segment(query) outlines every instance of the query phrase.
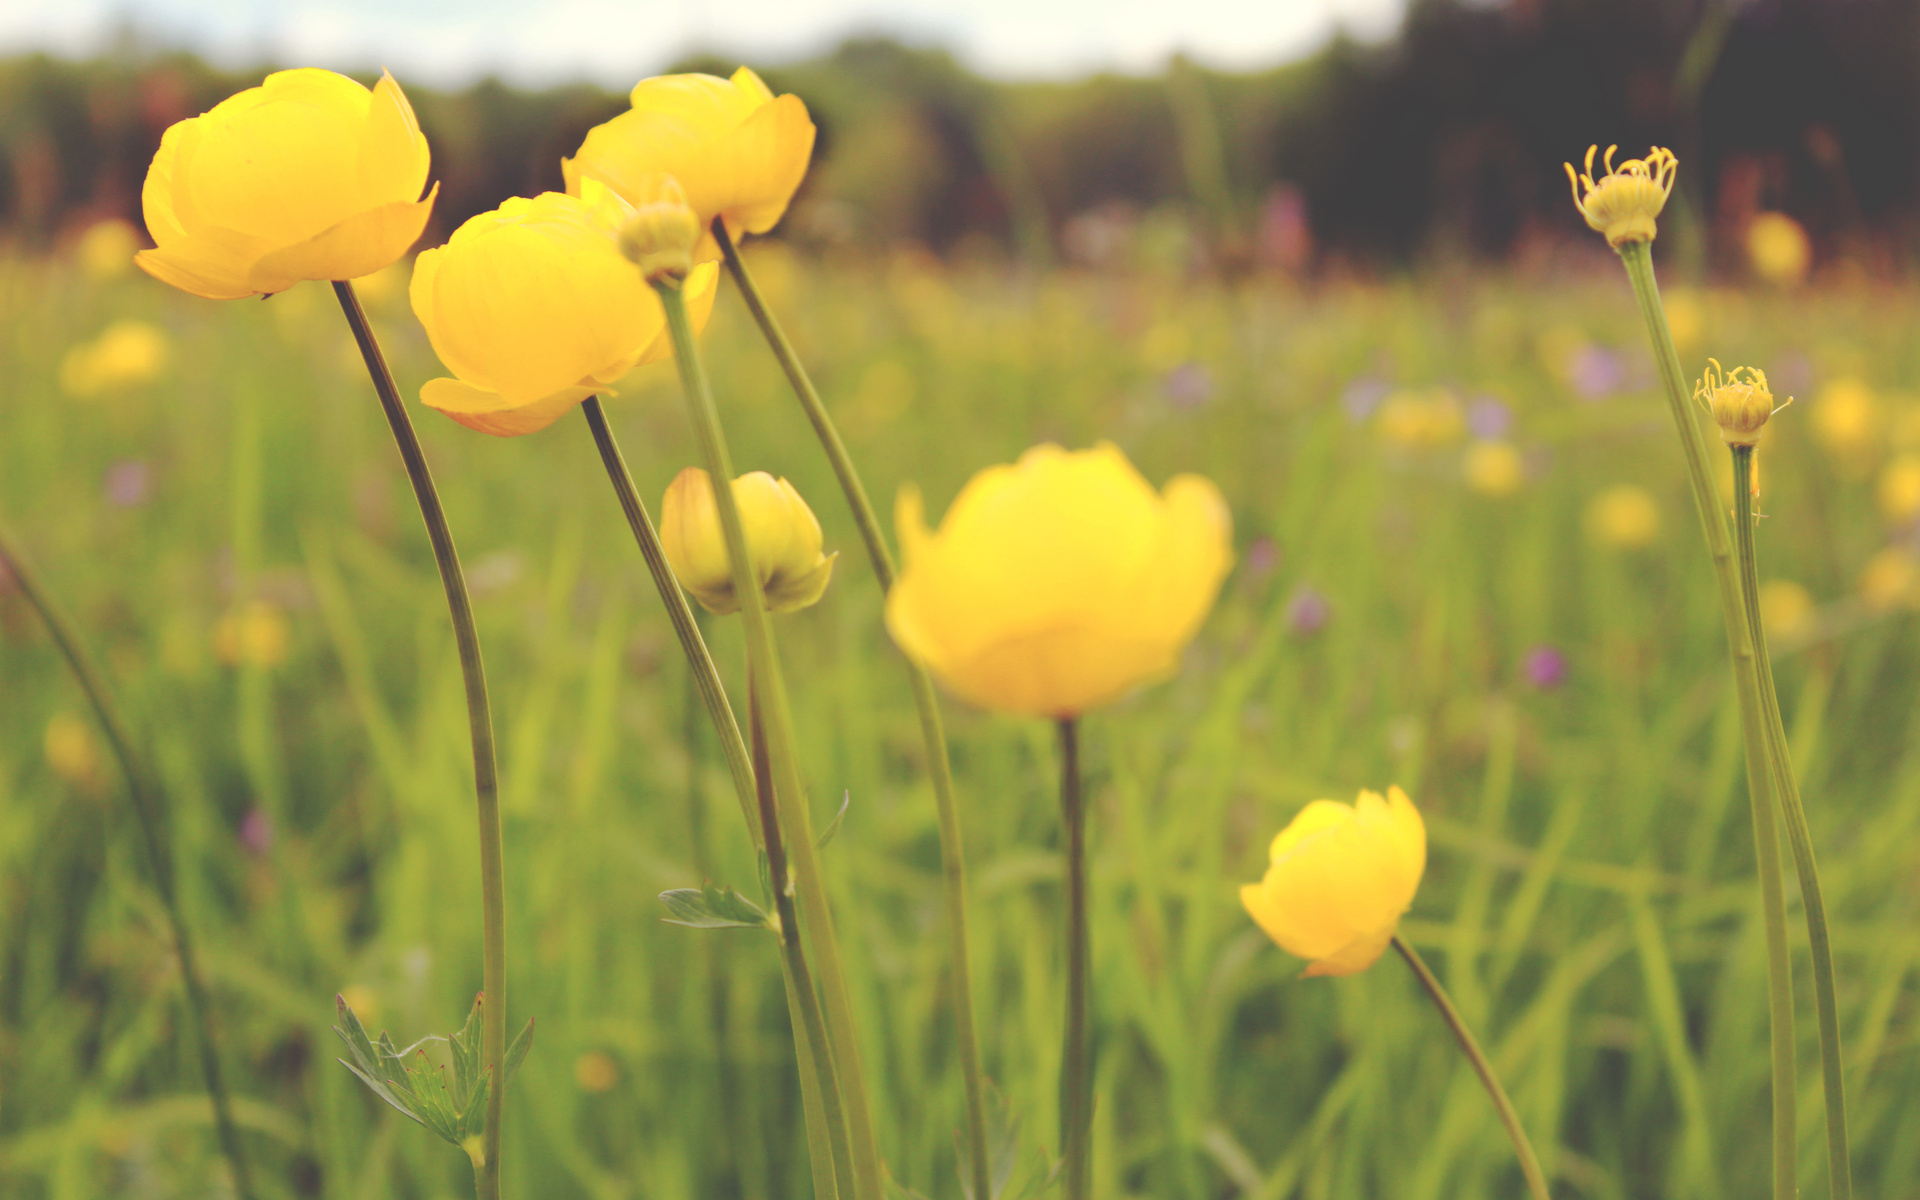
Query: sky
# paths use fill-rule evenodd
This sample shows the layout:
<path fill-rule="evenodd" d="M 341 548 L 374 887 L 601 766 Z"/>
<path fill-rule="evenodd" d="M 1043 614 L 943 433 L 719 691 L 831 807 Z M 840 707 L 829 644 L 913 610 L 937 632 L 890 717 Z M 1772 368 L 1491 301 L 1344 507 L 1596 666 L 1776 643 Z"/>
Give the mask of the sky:
<path fill-rule="evenodd" d="M 529 87 L 585 78 L 621 88 L 692 49 L 710 50 L 754 62 L 775 63 L 822 51 L 850 34 L 880 32 L 951 49 L 974 69 L 1003 78 L 1067 78 L 1099 70 L 1156 72 L 1175 51 L 1222 69 L 1269 66 L 1309 53 L 1339 29 L 1370 40 L 1392 32 L 1405 0 L 724 0 L 145 0 L 0 0 L 0 55 L 34 48 L 80 57 L 104 48 L 117 30 L 132 26 L 148 43 L 192 49 L 224 65 L 240 67 L 267 61 L 353 70 L 382 66 L 431 86 L 458 86 L 490 73 Z"/>

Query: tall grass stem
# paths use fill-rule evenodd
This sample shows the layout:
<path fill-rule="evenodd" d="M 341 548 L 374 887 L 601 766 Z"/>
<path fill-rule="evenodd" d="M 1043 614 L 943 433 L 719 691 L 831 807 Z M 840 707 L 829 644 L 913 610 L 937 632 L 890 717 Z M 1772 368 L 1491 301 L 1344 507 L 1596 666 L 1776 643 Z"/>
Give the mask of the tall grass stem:
<path fill-rule="evenodd" d="M 1060 1090 L 1060 1121 L 1065 1167 L 1065 1194 L 1068 1200 L 1087 1200 L 1091 1195 L 1092 1070 L 1089 1019 L 1090 936 L 1088 922 L 1085 817 L 1077 718 L 1069 717 L 1057 721 L 1061 763 L 1060 797 L 1066 840 L 1065 869 L 1067 956 L 1067 995 Z"/>
<path fill-rule="evenodd" d="M 950 972 L 957 1045 L 964 1085 L 968 1134 L 968 1161 L 962 1168 L 971 1177 L 974 1200 L 988 1200 L 992 1197 L 986 1110 L 986 1087 L 979 1047 L 973 996 L 964 845 L 939 702 L 930 675 L 919 663 L 906 659 L 937 809 L 950 949 Z M 716 219 L 712 228 L 733 279 L 768 344 L 787 377 L 841 485 L 883 594 L 890 592 L 898 572 L 863 483 L 816 388 L 768 306 L 722 220 Z"/>
<path fill-rule="evenodd" d="M 504 1069 L 507 1022 L 505 975 L 504 878 L 494 736 L 480 646 L 467 586 L 448 524 L 418 437 L 351 281 L 334 281 L 333 287 L 366 364 L 404 464 L 426 528 L 446 597 L 462 670 L 474 769 L 482 893 L 484 1014 L 482 1064 L 492 1082 L 488 1095 L 481 1161 L 475 1168 L 478 1200 L 498 1200 L 500 1193 L 500 1149 L 503 1102 L 507 1084 Z"/>
<path fill-rule="evenodd" d="M 230 1167 L 237 1200 L 253 1200 L 252 1178 L 233 1117 L 215 1040 L 210 1004 L 199 970 L 190 933 L 178 899 L 163 799 L 158 781 L 138 755 L 104 677 L 64 613 L 5 530 L 0 530 L 0 565 L 39 616 L 92 709 L 123 774 L 155 882 L 171 931 L 199 1044 L 201 1064 L 212 1109 L 217 1138 Z"/>

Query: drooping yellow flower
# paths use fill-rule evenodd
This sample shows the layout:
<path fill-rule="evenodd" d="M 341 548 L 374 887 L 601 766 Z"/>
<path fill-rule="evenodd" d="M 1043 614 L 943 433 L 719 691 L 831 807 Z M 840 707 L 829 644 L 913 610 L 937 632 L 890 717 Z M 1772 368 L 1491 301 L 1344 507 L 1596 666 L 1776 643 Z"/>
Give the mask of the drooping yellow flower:
<path fill-rule="evenodd" d="M 732 486 L 748 547 L 768 611 L 793 612 L 816 603 L 829 584 L 836 555 L 822 554 L 822 529 L 810 508 L 786 479 L 755 471 L 733 480 Z M 708 472 L 691 466 L 680 472 L 669 486 L 662 503 L 660 531 L 664 552 L 681 584 L 708 610 L 722 615 L 740 609 L 718 508 Z"/>
<path fill-rule="evenodd" d="M 1650 544 L 1658 537 L 1661 523 L 1658 505 L 1645 490 L 1631 484 L 1620 484 L 1609 488 L 1593 498 L 1587 507 L 1586 520 L 1589 537 L 1602 546 L 1621 549 L 1640 549 Z"/>
<path fill-rule="evenodd" d="M 1423 820 L 1403 790 L 1390 786 L 1386 796 L 1362 789 L 1354 806 L 1323 799 L 1308 804 L 1270 844 L 1270 865 L 1261 882 L 1242 886 L 1240 895 L 1247 912 L 1282 949 L 1310 962 L 1305 975 L 1352 975 L 1367 968 L 1385 951 L 1416 892 L 1426 863 L 1426 837 Z"/>
<path fill-rule="evenodd" d="M 1780 286 L 1796 285 L 1806 277 L 1812 258 L 1811 244 L 1805 229 L 1789 215 L 1777 212 L 1766 212 L 1755 216 L 1747 228 L 1746 247 L 1749 263 L 1755 274 L 1765 281 Z"/>
<path fill-rule="evenodd" d="M 776 97 L 752 70 L 742 66 L 729 80 L 703 74 L 668 75 L 643 80 L 632 90 L 630 110 L 589 131 L 575 157 L 561 161 L 568 192 L 580 196 L 582 180 L 599 179 L 638 207 L 650 176 L 670 175 L 680 183 L 704 231 L 721 215 L 735 240 L 744 233 L 765 233 L 779 221 L 806 172 L 816 133 L 803 101 L 791 94 Z M 703 235 L 695 261 L 718 259 L 719 249 L 709 233 Z"/>
<path fill-rule="evenodd" d="M 633 210 L 602 184 L 588 179 L 582 198 L 560 193 L 513 199 L 462 224 L 446 245 L 418 255 L 410 288 L 411 304 L 440 359 L 457 377 L 432 379 L 422 387 L 421 401 L 474 430 L 501 436 L 523 435 L 545 427 L 592 394 L 612 394 L 611 386 L 638 365 L 669 356 L 672 348 L 658 296 L 620 251 L 615 238 Z M 708 264 L 692 272 L 685 285 L 694 328 L 702 329 L 712 309 L 717 267 Z"/>
<path fill-rule="evenodd" d="M 1591 228 L 1604 234 L 1610 245 L 1616 248 L 1629 241 L 1653 241 L 1657 233 L 1656 221 L 1673 189 L 1678 161 L 1670 150 L 1654 146 L 1645 159 L 1627 160 L 1616 167 L 1612 160 L 1618 146 L 1610 146 L 1602 160 L 1607 173 L 1596 179 L 1592 172 L 1597 146 L 1589 148 L 1582 172 L 1576 173 L 1571 164 L 1565 164 L 1575 204 Z"/>
<path fill-rule="evenodd" d="M 429 149 L 400 86 L 388 74 L 372 89 L 331 71 L 305 68 L 271 73 L 262 84 L 229 98 L 204 114 L 169 127 L 146 177 L 142 198 L 145 221 L 157 248 L 137 254 L 136 262 L 156 278 L 197 295 L 218 300 L 278 292 L 302 280 L 347 280 L 370 274 L 402 257 L 424 230 L 437 187 L 422 198 L 429 167 Z"/>
<path fill-rule="evenodd" d="M 162 330 L 146 321 L 127 318 L 112 323 L 96 339 L 71 347 L 61 361 L 59 380 L 62 390 L 71 397 L 84 398 L 135 387 L 152 381 L 165 369 L 171 354 L 170 341 Z"/>
<path fill-rule="evenodd" d="M 1704 404 L 1712 414 L 1728 446 L 1756 446 L 1767 421 L 1777 410 L 1764 371 L 1750 367 L 1739 367 L 1724 372 L 1716 360 L 1709 357 L 1709 366 L 1695 390 L 1694 398 Z"/>
<path fill-rule="evenodd" d="M 1497 498 L 1511 495 L 1519 489 L 1524 480 L 1523 462 L 1519 451 L 1512 443 L 1504 440 L 1481 440 L 1473 443 L 1468 449 L 1463 466 L 1464 475 L 1470 488 L 1484 495 Z"/>
<path fill-rule="evenodd" d="M 1232 562 L 1229 511 L 1216 486 L 1197 475 L 1176 475 L 1158 495 L 1115 446 L 1105 443 L 1071 454 L 1052 444 L 1029 449 L 1016 464 L 992 467 L 975 475 L 956 498 L 936 533 L 926 530 L 920 494 L 910 486 L 900 493 L 896 520 L 906 563 L 886 603 L 886 622 L 895 641 L 964 699 L 988 709 L 1046 717 L 1074 716 L 1173 670 L 1178 654 L 1201 625 Z"/>

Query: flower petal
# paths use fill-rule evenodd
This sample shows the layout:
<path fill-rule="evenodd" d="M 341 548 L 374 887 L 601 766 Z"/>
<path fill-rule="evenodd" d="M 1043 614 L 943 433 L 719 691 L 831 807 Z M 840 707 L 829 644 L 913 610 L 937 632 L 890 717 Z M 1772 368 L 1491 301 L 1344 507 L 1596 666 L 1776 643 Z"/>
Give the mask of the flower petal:
<path fill-rule="evenodd" d="M 355 214 L 308 240 L 268 253 L 254 265 L 250 277 L 257 291 L 272 293 L 301 280 L 349 280 L 371 274 L 397 261 L 419 239 L 429 218 L 438 188 L 437 184 L 423 201 L 389 203 Z"/>
<path fill-rule="evenodd" d="M 516 405 L 497 393 L 485 391 L 449 378 L 436 378 L 422 386 L 421 401 L 468 428 L 496 436 L 517 436 L 538 431 L 553 423 L 573 407 L 594 394 L 610 394 L 592 387 L 574 386 L 527 404 Z"/>

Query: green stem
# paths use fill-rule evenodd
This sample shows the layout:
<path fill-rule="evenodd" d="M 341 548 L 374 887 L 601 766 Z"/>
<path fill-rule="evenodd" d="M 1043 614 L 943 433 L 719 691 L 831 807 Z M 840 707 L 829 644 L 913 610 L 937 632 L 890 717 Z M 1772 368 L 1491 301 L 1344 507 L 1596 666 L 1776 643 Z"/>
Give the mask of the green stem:
<path fill-rule="evenodd" d="M 1797 873 L 1809 935 L 1827 1122 L 1830 1194 L 1836 1200 L 1850 1200 L 1851 1180 L 1845 1101 L 1843 1059 L 1828 925 L 1816 861 L 1780 712 L 1759 606 L 1752 487 L 1753 446 L 1733 447 L 1736 543 L 1750 634 L 1755 647 L 1774 788 L 1780 804 Z"/>
<path fill-rule="evenodd" d="M 1410 967 L 1449 1027 L 1492 1100 L 1515 1150 L 1522 1171 L 1534 1200 L 1550 1200 L 1547 1181 L 1517 1113 L 1487 1058 L 1439 982 L 1413 947 L 1396 933 L 1391 943 Z"/>
<path fill-rule="evenodd" d="M 844 1099 L 853 1161 L 851 1200 L 884 1200 L 884 1170 L 876 1142 L 855 1025 L 818 858 L 776 649 L 730 482 L 735 477 L 724 435 L 693 334 L 678 280 L 660 279 L 653 282 L 664 308 L 691 418 L 705 458 L 727 546 L 746 637 L 748 660 L 756 682 L 764 688 L 766 721 L 775 793 L 791 861 L 791 879 L 818 965 L 834 1063 Z"/>
<path fill-rule="evenodd" d="M 1707 458 L 1706 441 L 1688 391 L 1658 291 L 1648 242 L 1631 240 L 1618 248 L 1642 315 L 1685 458 L 1689 485 L 1709 550 L 1731 654 L 1744 741 L 1747 776 L 1768 957 L 1772 1091 L 1773 1194 L 1776 1200 L 1793 1200 L 1797 1194 L 1797 1148 L 1793 1010 L 1791 964 L 1787 942 L 1783 876 L 1756 649 L 1738 581 L 1732 549 Z"/>
<path fill-rule="evenodd" d="M 1086 1200 L 1091 1194 L 1091 1052 L 1088 1020 L 1090 948 L 1086 890 L 1085 808 L 1082 789 L 1077 718 L 1067 716 L 1057 722 L 1061 756 L 1060 796 L 1066 839 L 1065 883 L 1067 908 L 1067 997 L 1060 1092 L 1060 1118 L 1067 1200 Z"/>
<path fill-rule="evenodd" d="M 157 780 L 137 755 L 106 683 L 73 626 L 4 531 L 0 529 L 0 566 L 37 612 L 86 697 L 122 771 L 145 846 L 150 869 L 167 916 L 181 968 L 182 979 L 198 1036 L 201 1064 L 213 1112 L 217 1137 L 231 1169 L 237 1200 L 253 1200 L 252 1184 L 220 1065 L 209 1003 L 175 885 L 163 798 Z"/>
<path fill-rule="evenodd" d="M 481 1063 L 493 1082 L 489 1091 L 481 1162 L 475 1170 L 478 1200 L 498 1200 L 500 1189 L 499 1156 L 503 1101 L 507 1083 L 504 1072 L 507 1020 L 505 978 L 504 879 L 494 739 L 481 652 L 467 587 L 450 531 L 415 429 L 350 281 L 334 281 L 333 288 L 360 349 L 407 471 L 430 541 L 446 597 L 461 664 L 473 756 L 481 874 L 483 923 L 483 987 L 486 1003 Z"/>
<path fill-rule="evenodd" d="M 608 476 L 689 664 L 691 677 L 719 739 L 749 831 L 758 839 L 759 823 L 754 816 L 755 777 L 739 727 L 727 699 L 724 688 L 693 613 L 667 559 L 655 526 L 639 496 L 598 397 L 593 395 L 581 405 Z"/>
<path fill-rule="evenodd" d="M 989 1200 L 991 1194 L 985 1075 L 981 1062 L 971 980 L 965 853 L 939 704 L 930 675 L 922 665 L 906 658 L 936 803 L 942 860 L 946 913 L 950 934 L 950 969 L 957 1044 L 965 1091 L 968 1131 L 968 1167 L 976 1200 Z M 878 519 L 836 427 L 808 375 L 760 293 L 722 220 L 715 220 L 712 228 L 735 282 L 808 417 L 842 487 L 883 594 L 890 592 L 897 572 Z"/>

